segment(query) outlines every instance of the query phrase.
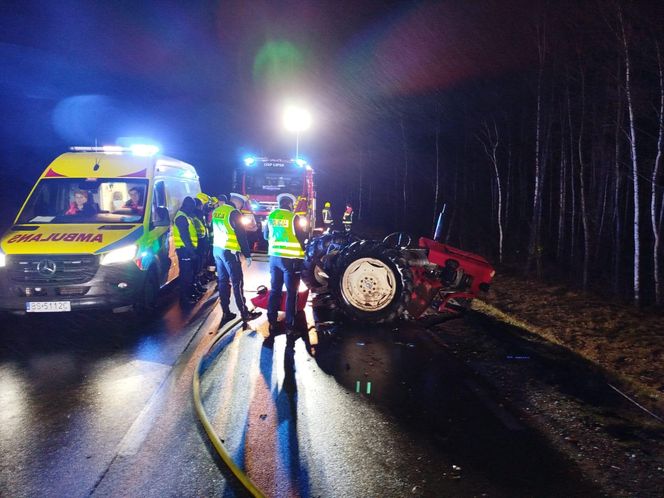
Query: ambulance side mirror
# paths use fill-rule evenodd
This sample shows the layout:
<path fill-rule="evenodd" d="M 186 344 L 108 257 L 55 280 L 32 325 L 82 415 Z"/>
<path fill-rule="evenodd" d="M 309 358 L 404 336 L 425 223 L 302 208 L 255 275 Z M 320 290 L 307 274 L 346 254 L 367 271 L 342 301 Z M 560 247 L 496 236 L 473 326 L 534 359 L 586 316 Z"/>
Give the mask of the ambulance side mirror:
<path fill-rule="evenodd" d="M 168 209 L 165 207 L 157 207 L 155 213 L 154 221 L 153 223 L 155 227 L 161 227 L 170 225 L 170 219 Z"/>

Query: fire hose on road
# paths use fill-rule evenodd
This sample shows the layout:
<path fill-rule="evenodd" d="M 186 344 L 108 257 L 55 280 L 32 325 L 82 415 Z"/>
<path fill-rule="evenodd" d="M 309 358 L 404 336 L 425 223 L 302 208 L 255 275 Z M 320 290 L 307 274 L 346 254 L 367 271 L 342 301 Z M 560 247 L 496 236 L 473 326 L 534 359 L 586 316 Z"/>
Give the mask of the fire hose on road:
<path fill-rule="evenodd" d="M 241 323 L 241 319 L 237 318 L 224 325 L 213 339 L 208 349 L 199 361 L 193 375 L 193 399 L 195 408 L 198 418 L 217 453 L 222 460 L 249 493 L 253 496 L 259 498 L 265 497 L 265 494 L 255 485 L 244 471 L 235 463 L 223 444 L 222 440 L 215 431 L 206 413 L 202 403 L 200 390 L 201 378 L 209 366 L 230 341 L 232 331 L 236 330 L 238 325 Z M 229 337 L 229 341 L 222 341 L 222 339 Z"/>

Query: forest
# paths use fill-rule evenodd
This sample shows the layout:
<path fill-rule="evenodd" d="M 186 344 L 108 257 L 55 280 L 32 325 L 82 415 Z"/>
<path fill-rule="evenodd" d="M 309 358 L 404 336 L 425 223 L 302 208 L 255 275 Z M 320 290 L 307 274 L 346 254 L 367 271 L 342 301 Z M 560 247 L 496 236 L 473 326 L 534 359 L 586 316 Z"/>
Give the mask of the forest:
<path fill-rule="evenodd" d="M 584 289 L 594 289 L 638 305 L 662 305 L 664 182 L 661 163 L 664 138 L 664 50 L 662 5 L 624 2 L 585 2 L 570 12 L 553 3 L 539 5 L 526 28 L 531 45 L 522 48 L 529 54 L 530 65 L 504 74 L 490 75 L 445 91 L 364 103 L 364 122 L 353 131 L 356 153 L 344 159 L 359 166 L 344 177 L 348 201 L 352 201 L 361 221 L 390 230 L 404 230 L 417 235 L 431 235 L 437 214 L 445 207 L 445 241 L 483 253 L 494 263 L 513 267 L 527 275 L 565 279 Z"/>

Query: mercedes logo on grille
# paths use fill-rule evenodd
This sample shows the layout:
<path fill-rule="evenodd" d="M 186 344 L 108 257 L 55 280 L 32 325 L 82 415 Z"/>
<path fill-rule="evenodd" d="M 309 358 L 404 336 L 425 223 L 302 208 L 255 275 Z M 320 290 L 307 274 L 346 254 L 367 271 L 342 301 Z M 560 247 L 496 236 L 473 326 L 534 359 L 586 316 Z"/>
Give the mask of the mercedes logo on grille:
<path fill-rule="evenodd" d="M 45 259 L 40 261 L 37 265 L 37 271 L 41 274 L 45 276 L 51 276 L 55 273 L 56 269 L 56 264 L 53 260 Z"/>

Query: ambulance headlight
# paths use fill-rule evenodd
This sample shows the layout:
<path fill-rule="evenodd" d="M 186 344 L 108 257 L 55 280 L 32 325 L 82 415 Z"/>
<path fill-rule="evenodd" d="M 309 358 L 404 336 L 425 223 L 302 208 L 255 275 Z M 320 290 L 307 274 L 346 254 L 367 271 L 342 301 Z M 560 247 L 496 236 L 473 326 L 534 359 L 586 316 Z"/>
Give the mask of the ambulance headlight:
<path fill-rule="evenodd" d="M 307 228 L 308 226 L 308 219 L 305 217 L 298 217 L 298 223 L 301 228 Z"/>
<path fill-rule="evenodd" d="M 122 247 L 113 250 L 103 255 L 102 255 L 100 263 L 102 265 L 108 265 L 116 263 L 125 262 L 130 261 L 135 258 L 137 250 L 137 245 L 134 244 Z"/>
<path fill-rule="evenodd" d="M 6 257 L 4 253 L 0 252 L 0 267 L 5 267 L 6 265 Z"/>

